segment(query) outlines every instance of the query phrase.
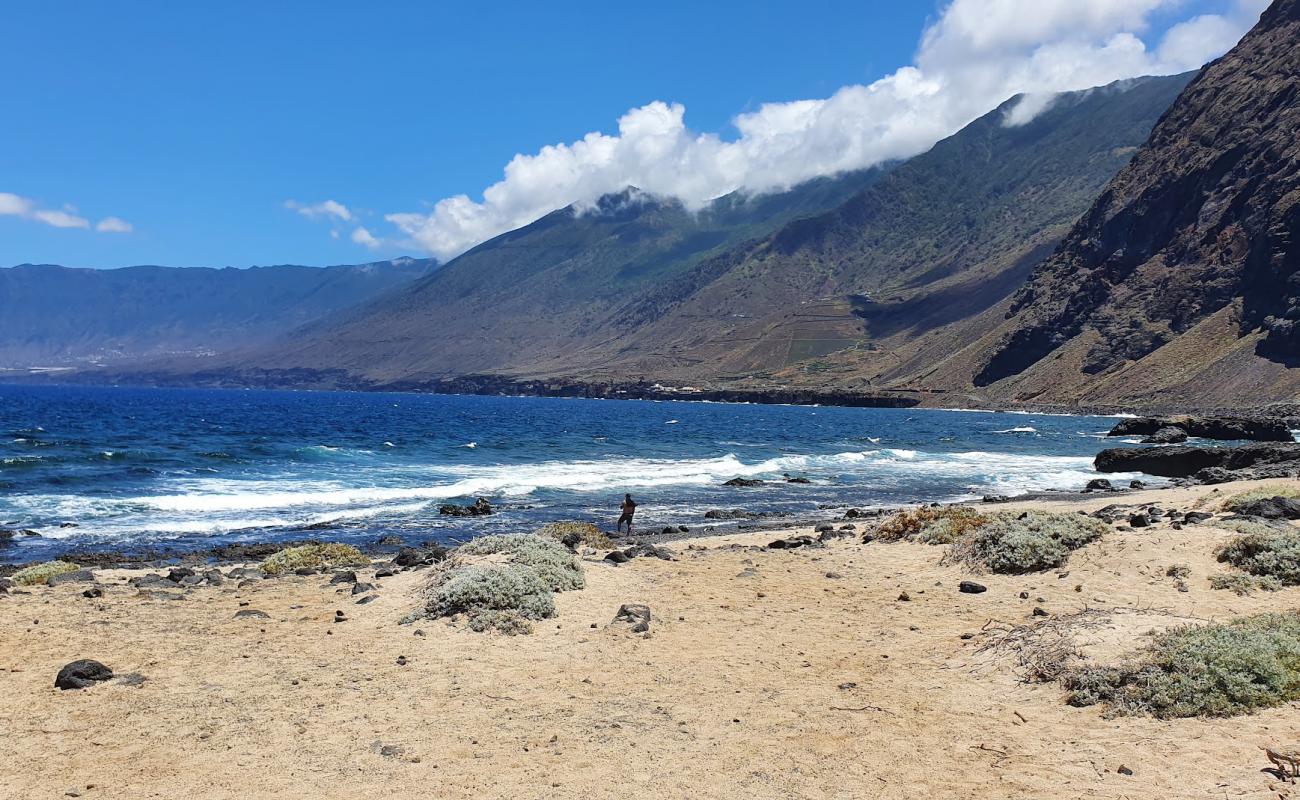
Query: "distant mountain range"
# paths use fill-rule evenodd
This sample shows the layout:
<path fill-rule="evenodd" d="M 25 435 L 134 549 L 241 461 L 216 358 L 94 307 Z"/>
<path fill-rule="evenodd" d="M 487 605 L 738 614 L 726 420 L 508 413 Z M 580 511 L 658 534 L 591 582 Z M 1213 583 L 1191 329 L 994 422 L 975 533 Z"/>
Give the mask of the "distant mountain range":
<path fill-rule="evenodd" d="M 719 399 L 792 398 L 811 391 L 890 404 L 1010 406 L 1226 408 L 1296 399 L 1300 389 L 1300 0 L 1276 0 L 1233 51 L 1194 74 L 1138 79 L 1060 96 L 1030 122 L 1014 125 L 1016 97 L 910 161 L 817 181 L 759 197 L 729 195 L 698 211 L 630 188 L 587 207 L 568 207 L 487 242 L 404 286 L 310 321 L 291 333 L 200 361 L 171 358 L 80 377 L 152 383 L 450 391 L 525 391 L 636 395 L 669 386 L 703 387 Z"/>
<path fill-rule="evenodd" d="M 907 163 L 813 182 L 776 195 L 724 197 L 699 213 L 631 189 L 586 209 L 568 208 L 485 243 L 398 292 L 308 325 L 286 340 L 208 364 L 192 380 L 238 384 L 437 389 L 441 380 L 467 376 L 590 383 L 654 381 L 747 387 L 788 385 L 876 391 L 891 386 L 898 376 L 992 328 L 1012 294 L 1134 153 L 1191 75 L 1142 79 L 1061 96 L 1037 118 L 1020 126 L 1008 122 L 1015 98 Z M 164 370 L 145 379 L 168 379 Z"/>
<path fill-rule="evenodd" d="M 142 266 L 105 270 L 26 264 L 0 271 L 0 368 L 61 367 L 119 363 L 163 356 L 210 355 L 271 340 L 324 315 L 328 315 L 428 274 L 437 264 L 433 259 L 408 259 L 322 268 L 287 265 L 243 269 L 177 268 Z"/>

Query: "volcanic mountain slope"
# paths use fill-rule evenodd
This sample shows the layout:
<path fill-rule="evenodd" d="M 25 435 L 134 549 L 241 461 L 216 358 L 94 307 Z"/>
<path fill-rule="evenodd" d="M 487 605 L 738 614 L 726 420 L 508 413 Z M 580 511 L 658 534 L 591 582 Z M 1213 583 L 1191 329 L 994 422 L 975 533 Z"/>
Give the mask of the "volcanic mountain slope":
<path fill-rule="evenodd" d="M 730 194 L 695 212 L 675 200 L 655 197 L 633 188 L 603 197 L 590 207 L 569 206 L 472 249 L 404 291 L 312 325 L 274 346 L 228 362 L 233 371 L 341 370 L 365 382 L 379 383 L 523 368 L 557 358 L 608 335 L 601 328 L 630 299 L 662 285 L 673 285 L 696 263 L 749 238 L 766 234 L 793 218 L 830 209 L 878 179 L 885 169 L 870 169 L 807 182 L 785 192 L 752 197 Z"/>
<path fill-rule="evenodd" d="M 792 222 L 773 235 L 699 266 L 685 282 L 664 286 L 624 311 L 625 332 L 613 357 L 623 370 L 695 380 L 726 375 L 738 380 L 880 385 L 914 362 L 925 364 L 928 343 L 946 350 L 993 325 L 984 315 L 1004 302 L 1130 157 L 1191 75 L 1141 79 L 1059 96 L 1047 110 L 1026 124 L 1011 124 L 1009 115 L 1020 99 L 1012 100 L 900 167 L 832 212 Z"/>
<path fill-rule="evenodd" d="M 757 198 L 726 198 L 693 215 L 677 203 L 631 191 L 602 199 L 593 210 L 567 208 L 480 246 L 397 294 L 309 326 L 289 340 L 227 362 L 227 379 L 265 382 L 259 375 L 345 375 L 347 385 L 416 387 L 443 377 L 483 373 L 519 378 L 545 377 L 590 381 L 653 379 L 748 385 L 768 382 L 855 385 L 905 361 L 893 345 L 939 329 L 976 325 L 953 334 L 964 344 L 996 323 L 971 322 L 994 309 L 999 320 L 1006 299 L 1129 158 L 1191 76 L 1146 78 L 1061 97 L 1027 125 L 1007 122 L 1015 98 L 929 151 L 894 168 L 814 182 L 784 194 Z"/>
<path fill-rule="evenodd" d="M 0 271 L 0 369 L 112 362 L 179 353 L 213 353 L 257 343 L 421 277 L 437 266 L 431 259 L 400 259 L 393 261 L 322 268 L 289 265 L 241 269 L 177 268 L 145 266 L 101 270 L 26 264 Z"/>
<path fill-rule="evenodd" d="M 1108 186 L 1055 253 L 1016 295 L 1010 317 L 988 336 L 952 358 L 934 378 L 957 387 L 970 382 L 988 396 L 1027 401 L 1235 406 L 1296 399 L 1300 386 L 1300 276 L 1300 0 L 1276 0 L 1235 49 L 1200 72 L 1157 125 L 1146 145 Z"/>

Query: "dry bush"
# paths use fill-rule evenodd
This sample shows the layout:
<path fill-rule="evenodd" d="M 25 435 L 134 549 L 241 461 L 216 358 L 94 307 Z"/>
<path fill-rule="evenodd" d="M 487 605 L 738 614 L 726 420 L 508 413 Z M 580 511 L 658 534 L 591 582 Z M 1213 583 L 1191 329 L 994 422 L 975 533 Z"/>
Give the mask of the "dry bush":
<path fill-rule="evenodd" d="M 913 510 L 900 511 L 883 522 L 874 533 L 876 539 L 882 541 L 914 540 L 929 544 L 950 544 L 970 532 L 991 521 L 991 517 L 982 514 L 968 506 L 957 505 L 942 507 L 923 506 Z"/>
<path fill-rule="evenodd" d="M 615 548 L 612 540 L 597 526 L 589 522 L 569 521 L 561 521 L 548 524 L 537 531 L 538 535 L 547 536 L 559 541 L 572 534 L 577 534 L 585 546 L 598 550 L 609 550 Z"/>
<path fill-rule="evenodd" d="M 317 543 L 288 548 L 273 554 L 261 563 L 260 568 L 266 575 L 284 575 L 303 568 L 318 569 L 329 569 L 346 566 L 363 566 L 369 564 L 369 560 L 354 546 L 336 543 Z"/>
<path fill-rule="evenodd" d="M 80 567 L 76 564 L 59 560 L 55 560 L 31 566 L 17 572 L 12 575 L 11 579 L 15 585 L 45 585 L 53 577 L 77 571 Z"/>

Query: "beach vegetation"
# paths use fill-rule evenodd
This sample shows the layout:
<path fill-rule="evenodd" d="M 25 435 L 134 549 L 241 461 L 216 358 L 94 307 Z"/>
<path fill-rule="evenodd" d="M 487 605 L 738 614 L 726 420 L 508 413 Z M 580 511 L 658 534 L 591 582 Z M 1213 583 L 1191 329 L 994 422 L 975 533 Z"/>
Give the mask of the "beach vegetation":
<path fill-rule="evenodd" d="M 1291 586 L 1300 584 L 1300 530 L 1290 527 L 1255 526 L 1259 528 L 1234 539 L 1219 549 L 1216 555 L 1219 561 L 1230 564 L 1253 576 L 1276 579 L 1281 585 Z"/>
<path fill-rule="evenodd" d="M 928 544 L 949 544 L 991 521 L 991 517 L 980 513 L 968 506 L 955 505 L 941 507 L 923 506 L 913 510 L 900 511 L 884 521 L 875 531 L 875 539 L 882 541 L 912 540 Z"/>
<path fill-rule="evenodd" d="M 1209 580 L 1211 588 L 1217 590 L 1229 590 L 1240 596 L 1248 595 L 1256 590 L 1269 591 L 1276 591 L 1282 588 L 1282 582 L 1274 576 L 1257 576 L 1238 573 L 1223 573 L 1210 576 Z"/>
<path fill-rule="evenodd" d="M 1106 705 L 1116 714 L 1147 714 L 1161 719 L 1189 717 L 1227 717 L 1283 704 L 1300 698 L 1300 613 L 1288 612 L 1253 615 L 1225 623 L 1176 628 L 1159 635 L 1130 662 L 1116 666 L 1092 666 L 1075 670 L 1064 679 L 1068 703 L 1077 706 Z"/>
<path fill-rule="evenodd" d="M 355 546 L 338 543 L 313 543 L 285 549 L 271 555 L 261 563 L 260 568 L 266 575 L 284 575 L 306 568 L 317 570 L 348 566 L 364 566 L 370 562 Z"/>
<path fill-rule="evenodd" d="M 1001 574 L 1021 574 L 1055 568 L 1065 563 L 1071 552 L 1101 537 L 1108 527 L 1097 520 L 1085 515 L 1028 511 L 1017 514 L 1009 513 L 995 515 L 990 521 L 971 530 L 954 542 L 946 560 Z"/>
<path fill-rule="evenodd" d="M 456 549 L 447 560 L 433 569 L 425 585 L 425 604 L 419 616 L 434 618 L 464 615 L 469 628 L 478 632 L 493 631 L 509 635 L 531 633 L 533 621 L 554 617 L 556 612 L 554 592 L 585 588 L 585 578 L 579 561 L 556 539 L 535 534 L 505 534 L 478 538 Z"/>
<path fill-rule="evenodd" d="M 1300 485 L 1279 484 L 1265 486 L 1237 494 L 1224 501 L 1224 508 L 1229 511 L 1236 511 L 1242 507 L 1259 500 L 1266 500 L 1276 497 L 1292 499 L 1300 498 Z"/>
<path fill-rule="evenodd" d="M 596 525 L 588 522 L 570 521 L 560 521 L 551 523 L 538 530 L 537 534 L 561 541 L 572 534 L 576 534 L 580 539 L 583 545 L 598 550 L 609 550 L 615 548 L 612 540 Z"/>
<path fill-rule="evenodd" d="M 554 539 L 533 534 L 502 534 L 477 538 L 458 548 L 456 553 L 469 556 L 503 554 L 509 558 L 510 563 L 531 569 L 538 577 L 549 591 L 577 590 L 585 587 L 585 577 L 577 559 L 562 545 Z"/>
<path fill-rule="evenodd" d="M 56 576 L 74 572 L 80 569 L 79 565 L 61 560 L 56 560 L 30 566 L 15 573 L 10 577 L 14 584 L 26 586 L 48 584 L 49 580 Z"/>

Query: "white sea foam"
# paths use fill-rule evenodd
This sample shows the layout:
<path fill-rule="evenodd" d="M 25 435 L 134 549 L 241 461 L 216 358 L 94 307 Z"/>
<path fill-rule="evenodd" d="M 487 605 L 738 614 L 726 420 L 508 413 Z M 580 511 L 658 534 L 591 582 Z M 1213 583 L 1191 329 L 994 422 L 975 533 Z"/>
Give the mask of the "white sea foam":
<path fill-rule="evenodd" d="M 1010 433 L 1037 433 L 1036 427 L 1028 426 L 1020 426 L 1007 429 L 993 431 L 993 433 L 1003 434 Z"/>

